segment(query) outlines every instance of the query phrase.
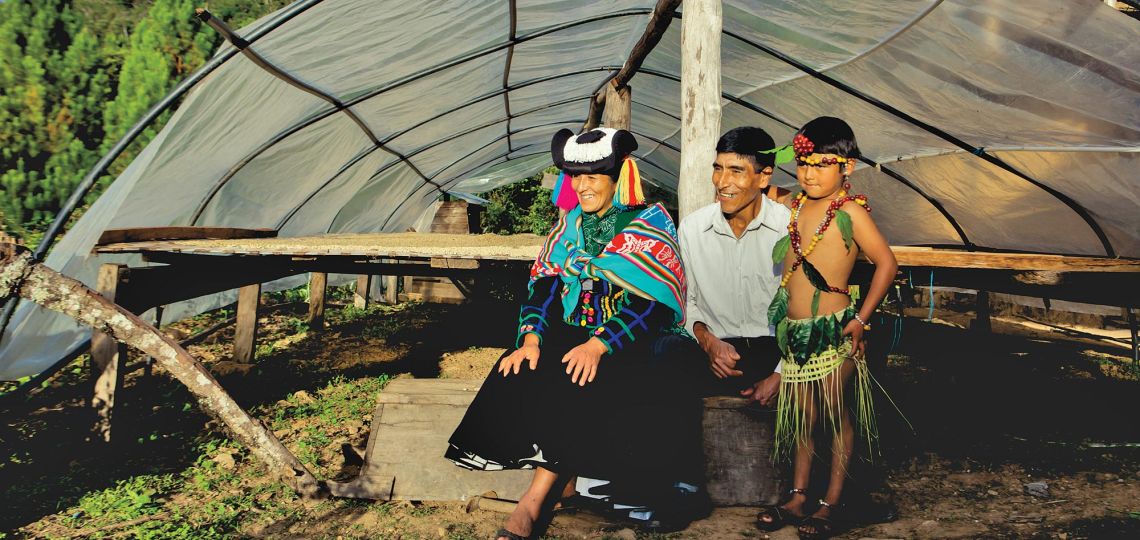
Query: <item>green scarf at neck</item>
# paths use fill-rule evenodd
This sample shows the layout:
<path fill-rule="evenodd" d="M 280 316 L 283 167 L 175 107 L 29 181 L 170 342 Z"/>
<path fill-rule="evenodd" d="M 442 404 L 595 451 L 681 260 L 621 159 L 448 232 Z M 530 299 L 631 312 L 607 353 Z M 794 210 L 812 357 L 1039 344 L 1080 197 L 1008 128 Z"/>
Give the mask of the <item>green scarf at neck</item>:
<path fill-rule="evenodd" d="M 607 211 L 600 215 L 596 213 L 591 214 L 583 213 L 582 227 L 583 231 L 584 250 L 591 256 L 597 256 L 612 239 L 617 232 L 617 223 L 620 210 L 615 206 L 611 206 Z"/>

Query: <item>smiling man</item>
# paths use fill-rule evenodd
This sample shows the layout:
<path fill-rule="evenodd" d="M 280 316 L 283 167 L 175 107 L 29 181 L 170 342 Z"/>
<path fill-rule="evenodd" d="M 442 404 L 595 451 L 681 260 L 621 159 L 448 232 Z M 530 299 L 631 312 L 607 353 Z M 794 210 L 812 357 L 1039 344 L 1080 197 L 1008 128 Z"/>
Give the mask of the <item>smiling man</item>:
<path fill-rule="evenodd" d="M 791 211 L 778 202 L 777 187 L 770 184 L 778 150 L 770 136 L 758 127 L 742 127 L 728 131 L 718 140 L 716 161 L 712 164 L 712 181 L 716 190 L 716 201 L 694 212 L 683 220 L 679 229 L 680 246 L 687 277 L 686 327 L 697 343 L 671 335 L 661 339 L 656 350 L 693 370 L 697 389 L 702 395 L 743 395 L 766 405 L 772 403 L 780 385 L 779 350 L 766 312 L 779 285 L 781 268 L 774 265 L 772 259 L 773 245 L 786 233 Z M 707 369 L 694 360 L 702 357 L 707 360 Z"/>

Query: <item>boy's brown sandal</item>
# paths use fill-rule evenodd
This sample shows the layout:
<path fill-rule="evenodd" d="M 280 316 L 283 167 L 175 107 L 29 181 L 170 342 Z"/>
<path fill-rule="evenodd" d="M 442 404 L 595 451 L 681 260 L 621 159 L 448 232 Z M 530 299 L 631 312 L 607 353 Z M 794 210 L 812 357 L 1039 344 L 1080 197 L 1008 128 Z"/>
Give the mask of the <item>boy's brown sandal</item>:
<path fill-rule="evenodd" d="M 787 491 L 787 496 L 781 504 L 762 506 L 755 519 L 755 526 L 759 529 L 766 532 L 770 532 L 778 530 L 787 525 L 795 525 L 801 522 L 806 516 L 794 514 L 780 505 L 786 503 L 792 496 L 797 494 L 806 496 L 806 490 L 802 488 L 793 488 Z"/>

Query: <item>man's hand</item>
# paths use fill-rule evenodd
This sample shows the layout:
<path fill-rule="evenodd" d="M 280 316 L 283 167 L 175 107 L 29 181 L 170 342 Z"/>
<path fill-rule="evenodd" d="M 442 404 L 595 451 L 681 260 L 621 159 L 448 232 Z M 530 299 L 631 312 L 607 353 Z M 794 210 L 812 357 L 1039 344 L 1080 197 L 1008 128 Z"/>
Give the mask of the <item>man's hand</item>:
<path fill-rule="evenodd" d="M 521 366 L 524 361 L 529 361 L 529 366 L 532 371 L 536 369 L 540 354 L 539 341 L 537 336 L 533 334 L 526 334 L 524 337 L 524 342 L 522 346 L 500 361 L 500 364 L 497 370 L 505 377 L 511 373 L 518 374 Z"/>
<path fill-rule="evenodd" d="M 747 399 L 751 399 L 757 401 L 760 405 L 765 406 L 771 405 L 778 394 L 782 376 L 780 373 L 774 373 L 766 378 L 756 383 L 751 387 L 745 389 L 740 392 L 741 396 Z"/>
<path fill-rule="evenodd" d="M 852 357 L 861 358 L 865 353 L 864 329 L 863 324 L 853 318 L 845 327 L 842 333 L 843 336 L 850 336 L 852 341 Z"/>
<path fill-rule="evenodd" d="M 729 377 L 742 375 L 743 372 L 735 369 L 735 365 L 740 358 L 740 355 L 732 345 L 716 337 L 706 331 L 703 340 L 700 342 L 702 346 L 709 358 L 709 367 L 717 377 L 723 379 Z"/>
<path fill-rule="evenodd" d="M 602 354 L 608 350 L 605 344 L 600 339 L 592 337 L 584 343 L 570 350 L 562 359 L 562 363 L 567 364 L 566 373 L 571 375 L 571 382 L 583 386 L 595 379 Z"/>

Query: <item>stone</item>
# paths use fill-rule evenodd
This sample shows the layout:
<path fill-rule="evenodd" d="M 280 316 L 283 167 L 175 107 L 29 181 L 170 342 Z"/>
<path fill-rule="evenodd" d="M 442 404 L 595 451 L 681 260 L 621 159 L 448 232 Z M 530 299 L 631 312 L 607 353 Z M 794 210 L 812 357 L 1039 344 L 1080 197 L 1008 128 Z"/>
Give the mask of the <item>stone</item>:
<path fill-rule="evenodd" d="M 211 459 L 221 468 L 227 470 L 233 470 L 236 466 L 236 460 L 233 454 L 227 453 L 220 453 Z"/>
<path fill-rule="evenodd" d="M 1034 497 L 1047 498 L 1050 496 L 1048 483 L 1043 482 L 1033 482 L 1025 484 L 1024 488 L 1027 494 Z"/>
<path fill-rule="evenodd" d="M 624 528 L 615 532 L 612 537 L 616 539 L 623 540 L 636 540 L 637 536 L 636 532 L 632 529 L 628 528 Z"/>
<path fill-rule="evenodd" d="M 293 401 L 300 404 L 310 404 L 316 401 L 306 390 L 301 390 L 296 392 L 292 395 Z"/>

